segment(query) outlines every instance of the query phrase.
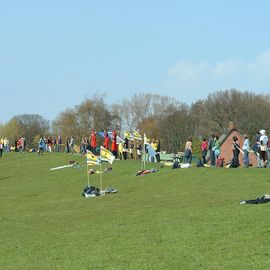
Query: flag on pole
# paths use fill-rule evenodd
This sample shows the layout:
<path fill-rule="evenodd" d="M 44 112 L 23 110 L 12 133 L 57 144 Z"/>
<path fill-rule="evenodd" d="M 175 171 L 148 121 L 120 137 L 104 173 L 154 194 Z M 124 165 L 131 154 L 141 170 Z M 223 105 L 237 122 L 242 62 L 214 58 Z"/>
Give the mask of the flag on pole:
<path fill-rule="evenodd" d="M 121 137 L 117 136 L 117 144 L 124 143 L 125 142 Z"/>
<path fill-rule="evenodd" d="M 131 138 L 131 133 L 129 131 L 125 131 L 124 134 L 124 138 L 132 139 Z"/>
<path fill-rule="evenodd" d="M 96 132 L 97 134 L 98 135 L 103 139 L 105 138 L 105 132 L 103 131 L 100 131 Z"/>
<path fill-rule="evenodd" d="M 116 141 L 117 140 L 116 142 L 117 144 L 122 143 L 125 141 L 120 137 L 117 135 Z M 110 140 L 112 140 L 113 136 L 111 131 L 109 132 L 107 132 L 110 138 Z"/>
<path fill-rule="evenodd" d="M 139 132 L 134 129 L 133 131 L 133 135 L 134 139 L 141 140 L 142 140 L 142 136 L 138 133 Z"/>
<path fill-rule="evenodd" d="M 87 156 L 86 154 L 87 158 L 87 165 L 99 165 L 101 162 L 99 158 L 94 155 L 91 151 L 87 150 Z"/>
<path fill-rule="evenodd" d="M 150 139 L 147 138 L 145 134 L 144 135 L 144 143 L 145 145 L 149 145 L 150 143 Z"/>
<path fill-rule="evenodd" d="M 80 147 L 75 144 L 74 145 L 74 150 L 78 155 L 80 152 Z"/>
<path fill-rule="evenodd" d="M 100 156 L 101 160 L 107 161 L 111 164 L 112 164 L 115 158 L 115 157 L 110 151 L 105 148 L 101 146 L 100 147 Z"/>

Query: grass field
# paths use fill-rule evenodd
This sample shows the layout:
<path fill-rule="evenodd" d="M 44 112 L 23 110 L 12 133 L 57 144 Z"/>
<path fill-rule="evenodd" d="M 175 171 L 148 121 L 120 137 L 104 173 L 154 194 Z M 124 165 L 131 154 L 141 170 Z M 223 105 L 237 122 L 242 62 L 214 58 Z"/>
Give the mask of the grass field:
<path fill-rule="evenodd" d="M 82 189 L 87 185 L 85 158 L 66 154 L 45 154 L 40 157 L 33 153 L 4 153 L 0 161 L 0 270 L 15 269 L 133 269 L 233 269 L 268 269 L 270 265 L 270 204 L 252 205 L 239 205 L 240 200 L 255 198 L 265 193 L 270 193 L 270 170 L 251 168 L 247 169 L 199 168 L 183 169 L 159 168 L 159 172 L 143 176 L 134 176 L 140 168 L 140 163 L 133 161 L 114 161 L 112 173 L 103 174 L 103 185 L 116 187 L 119 193 L 92 198 L 81 197 Z M 82 167 L 76 169 L 70 168 L 52 171 L 49 168 L 67 164 L 70 159 L 76 159 Z M 99 186 L 99 175 L 90 175 L 91 185 Z M 148 164 L 148 168 L 154 167 L 159 165 Z"/>

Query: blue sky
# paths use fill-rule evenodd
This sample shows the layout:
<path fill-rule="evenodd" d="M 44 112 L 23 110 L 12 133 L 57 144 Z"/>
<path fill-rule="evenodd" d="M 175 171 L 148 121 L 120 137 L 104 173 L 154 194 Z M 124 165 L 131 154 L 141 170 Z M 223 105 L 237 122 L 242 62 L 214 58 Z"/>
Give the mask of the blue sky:
<path fill-rule="evenodd" d="M 115 102 L 138 93 L 156 93 L 173 97 L 188 104 L 205 97 L 211 92 L 224 89 L 236 88 L 240 90 L 248 90 L 258 93 L 270 93 L 270 37 L 269 33 L 270 17 L 270 1 L 216 0 L 158 1 L 146 0 L 126 1 L 114 0 L 84 1 L 80 0 L 72 1 L 11 1 L 0 0 L 0 88 L 1 96 L 0 123 L 7 123 L 14 115 L 26 113 L 36 113 L 52 121 L 61 111 L 81 103 L 85 97 L 92 97 L 95 93 L 106 94 L 105 99 L 107 103 Z"/>

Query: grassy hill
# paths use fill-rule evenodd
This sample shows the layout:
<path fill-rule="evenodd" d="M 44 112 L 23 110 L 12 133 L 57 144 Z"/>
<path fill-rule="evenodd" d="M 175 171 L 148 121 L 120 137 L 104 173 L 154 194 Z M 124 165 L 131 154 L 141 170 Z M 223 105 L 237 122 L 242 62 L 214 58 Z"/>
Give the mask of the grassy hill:
<path fill-rule="evenodd" d="M 94 198 L 81 197 L 82 190 L 87 184 L 85 157 L 58 153 L 47 153 L 39 157 L 34 153 L 4 153 L 0 161 L 0 269 L 135 269 L 262 269 L 266 269 L 270 264 L 269 242 L 270 238 L 270 204 L 254 205 L 239 205 L 240 200 L 256 198 L 264 193 L 270 193 L 270 170 L 253 168 L 246 169 L 204 168 L 179 169 L 173 170 L 169 167 L 161 168 L 156 164 L 147 164 L 148 168 L 154 167 L 159 168 L 159 172 L 141 176 L 134 176 L 140 168 L 140 163 L 133 161 L 114 161 L 112 173 L 103 174 L 103 187 L 112 186 L 118 189 L 118 193 Z M 53 171 L 49 168 L 67 164 L 74 159 L 79 162 L 80 168 L 69 168 Z M 90 184 L 99 187 L 99 175 L 90 175 Z"/>

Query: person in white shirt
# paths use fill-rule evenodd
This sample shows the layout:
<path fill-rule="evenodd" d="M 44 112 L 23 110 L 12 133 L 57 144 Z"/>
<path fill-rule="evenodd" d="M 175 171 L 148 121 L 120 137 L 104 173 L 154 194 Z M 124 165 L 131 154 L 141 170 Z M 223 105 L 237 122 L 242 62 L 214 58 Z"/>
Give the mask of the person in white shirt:
<path fill-rule="evenodd" d="M 250 143 L 247 135 L 245 133 L 244 138 L 244 142 L 242 147 L 243 153 L 244 151 L 244 155 L 243 159 L 245 168 L 248 168 L 249 166 L 249 157 Z"/>
<path fill-rule="evenodd" d="M 69 144 L 70 150 L 73 155 L 74 152 L 74 138 L 71 136 Z"/>
<path fill-rule="evenodd" d="M 261 130 L 260 131 L 260 135 L 261 135 L 259 140 L 260 144 L 260 155 L 261 163 L 261 167 L 266 167 L 267 159 L 267 150 L 268 138 L 266 134 L 265 135 L 266 131 L 263 129 Z"/>

